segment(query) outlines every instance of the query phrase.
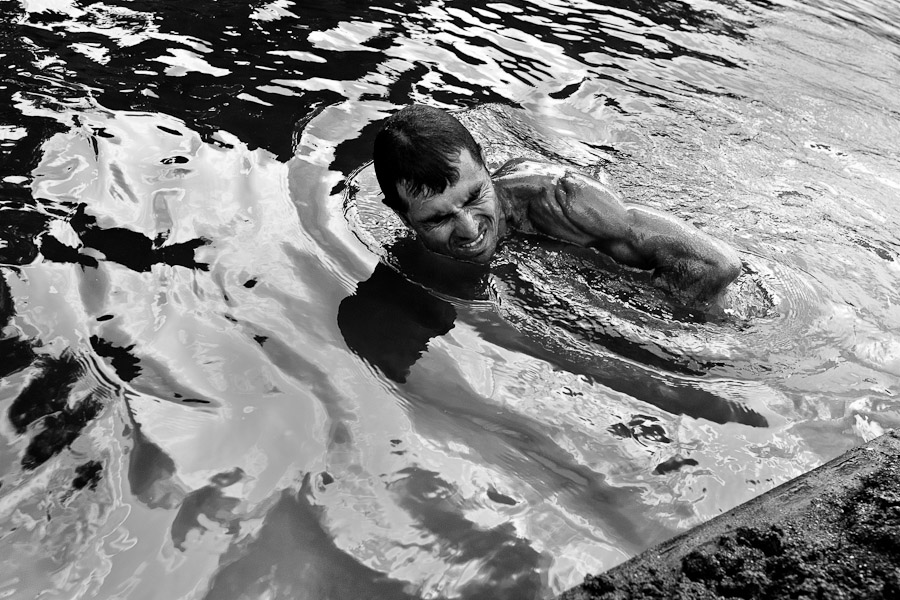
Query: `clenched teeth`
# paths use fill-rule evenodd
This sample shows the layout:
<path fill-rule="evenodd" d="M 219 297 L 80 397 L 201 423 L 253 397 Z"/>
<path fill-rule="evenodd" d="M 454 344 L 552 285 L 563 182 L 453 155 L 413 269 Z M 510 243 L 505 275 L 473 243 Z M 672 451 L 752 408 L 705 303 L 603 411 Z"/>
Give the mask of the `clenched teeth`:
<path fill-rule="evenodd" d="M 460 248 L 468 249 L 477 246 L 483 239 L 486 232 L 482 232 L 476 239 L 471 242 L 460 244 Z"/>

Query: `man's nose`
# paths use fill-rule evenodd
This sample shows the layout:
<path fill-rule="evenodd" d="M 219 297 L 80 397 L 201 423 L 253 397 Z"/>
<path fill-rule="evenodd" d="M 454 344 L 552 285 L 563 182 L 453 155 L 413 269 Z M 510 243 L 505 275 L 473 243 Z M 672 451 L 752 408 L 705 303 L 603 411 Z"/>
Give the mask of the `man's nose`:
<path fill-rule="evenodd" d="M 478 224 L 475 218 L 466 211 L 461 211 L 457 217 L 456 232 L 457 236 L 463 239 L 474 239 L 478 234 Z"/>

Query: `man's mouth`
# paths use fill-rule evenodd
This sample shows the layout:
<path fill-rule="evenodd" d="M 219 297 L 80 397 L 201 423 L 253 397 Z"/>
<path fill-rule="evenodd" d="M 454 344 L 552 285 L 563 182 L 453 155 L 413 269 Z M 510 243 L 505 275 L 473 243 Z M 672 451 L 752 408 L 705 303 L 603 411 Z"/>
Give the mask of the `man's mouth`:
<path fill-rule="evenodd" d="M 466 253 L 471 253 L 477 250 L 484 240 L 487 232 L 483 229 L 477 238 L 469 242 L 458 245 L 459 249 Z"/>

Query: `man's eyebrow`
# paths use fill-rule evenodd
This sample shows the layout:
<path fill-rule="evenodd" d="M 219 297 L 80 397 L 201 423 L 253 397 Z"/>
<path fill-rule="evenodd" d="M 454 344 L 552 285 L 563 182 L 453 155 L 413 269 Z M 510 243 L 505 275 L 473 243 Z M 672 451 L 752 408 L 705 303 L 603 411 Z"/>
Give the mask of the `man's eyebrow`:
<path fill-rule="evenodd" d="M 423 220 L 427 222 L 430 221 L 437 221 L 442 220 L 450 215 L 452 213 L 440 212 L 435 212 L 437 213 L 432 213 L 426 216 Z"/>

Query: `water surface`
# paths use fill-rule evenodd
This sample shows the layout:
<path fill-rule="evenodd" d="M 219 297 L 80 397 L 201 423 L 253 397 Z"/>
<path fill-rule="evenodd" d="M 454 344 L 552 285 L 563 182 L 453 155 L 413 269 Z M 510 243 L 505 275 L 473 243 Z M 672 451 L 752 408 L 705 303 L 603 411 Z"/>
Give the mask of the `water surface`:
<path fill-rule="evenodd" d="M 545 598 L 799 474 L 900 423 L 900 298 L 897 293 L 900 174 L 900 12 L 893 2 L 828 0 L 813 7 L 793 1 L 599 2 L 581 1 L 437 2 L 184 2 L 25 0 L 3 3 L 0 147 L 0 560 L 5 564 L 0 593 L 9 598 Z M 491 164 L 519 155 L 553 160 L 608 180 L 627 198 L 677 215 L 738 248 L 746 269 L 720 309 L 705 312 L 682 306 L 601 257 L 536 238 L 510 238 L 487 271 L 449 263 L 420 253 L 378 201 L 369 150 L 382 118 L 411 101 L 455 110 L 482 143 Z"/>

